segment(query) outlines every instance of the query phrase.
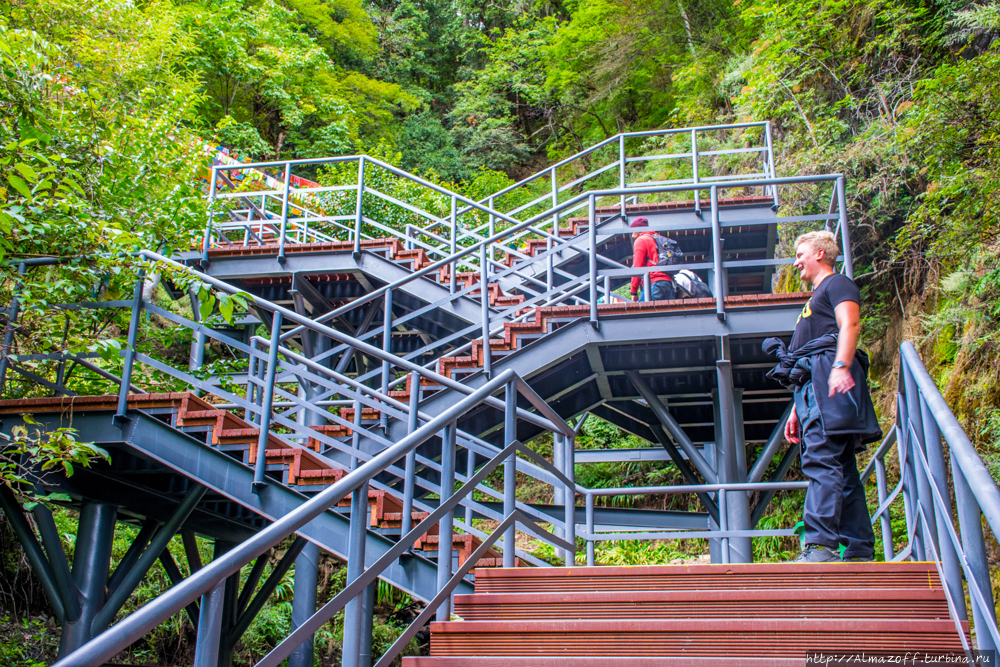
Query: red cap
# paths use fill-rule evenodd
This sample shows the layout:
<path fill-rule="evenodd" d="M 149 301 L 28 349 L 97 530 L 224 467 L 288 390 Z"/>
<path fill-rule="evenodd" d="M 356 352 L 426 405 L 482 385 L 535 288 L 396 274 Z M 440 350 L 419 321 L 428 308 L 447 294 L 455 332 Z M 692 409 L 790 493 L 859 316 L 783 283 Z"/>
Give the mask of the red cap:
<path fill-rule="evenodd" d="M 639 217 L 635 219 L 629 224 L 630 228 L 643 227 L 648 227 L 648 222 L 647 218 L 643 217 Z"/>

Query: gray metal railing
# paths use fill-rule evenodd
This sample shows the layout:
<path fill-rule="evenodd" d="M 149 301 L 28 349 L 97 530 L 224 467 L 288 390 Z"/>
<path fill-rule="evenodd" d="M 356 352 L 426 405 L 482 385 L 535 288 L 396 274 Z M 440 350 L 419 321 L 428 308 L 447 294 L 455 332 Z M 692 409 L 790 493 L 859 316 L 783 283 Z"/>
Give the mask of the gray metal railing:
<path fill-rule="evenodd" d="M 967 599 L 971 605 L 977 648 L 981 651 L 995 651 L 1000 643 L 982 520 L 996 536 L 1000 534 L 1000 490 L 924 366 L 911 342 L 901 344 L 895 424 L 862 473 L 863 483 L 875 474 L 879 506 L 872 515 L 872 523 L 880 526 L 884 560 L 889 561 L 914 560 L 935 562 L 946 594 L 949 610 L 966 650 L 970 649 L 963 626 L 968 620 Z M 888 489 L 886 459 L 894 449 L 898 457 L 899 479 L 892 489 Z M 905 536 L 895 536 L 889 512 L 901 505 L 905 519 Z M 907 544 L 897 553 L 894 548 L 897 537 L 906 537 Z"/>

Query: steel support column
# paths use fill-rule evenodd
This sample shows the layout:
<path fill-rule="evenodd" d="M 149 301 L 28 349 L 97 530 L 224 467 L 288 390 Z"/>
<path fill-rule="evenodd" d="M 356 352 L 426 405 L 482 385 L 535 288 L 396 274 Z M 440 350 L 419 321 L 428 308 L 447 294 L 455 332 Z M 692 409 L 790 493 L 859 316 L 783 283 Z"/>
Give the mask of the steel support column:
<path fill-rule="evenodd" d="M 372 637 L 374 622 L 374 607 L 378 582 L 376 581 L 368 585 L 361 596 L 362 602 L 362 611 L 361 630 L 359 646 L 358 667 L 371 667 L 372 661 Z"/>
<path fill-rule="evenodd" d="M 368 513 L 368 496 L 369 484 L 366 482 L 352 492 L 350 512 L 350 537 L 347 566 L 347 583 L 354 582 L 365 570 L 366 537 Z M 361 649 L 361 636 L 363 632 L 363 593 L 348 602 L 345 607 L 343 648 L 342 653 L 342 667 L 359 667 L 359 657 Z"/>
<path fill-rule="evenodd" d="M 77 621 L 64 624 L 60 647 L 59 658 L 64 657 L 94 637 L 94 621 L 106 602 L 108 579 L 117 513 L 117 506 L 106 503 L 87 503 L 81 508 L 73 561 L 73 579 L 81 600 L 81 613 Z M 96 631 L 104 631 L 103 626 Z"/>
<path fill-rule="evenodd" d="M 713 403 L 718 412 L 718 426 L 716 431 L 717 451 L 719 458 L 719 477 L 723 483 L 738 483 L 740 479 L 738 464 L 740 458 L 737 453 L 738 442 L 736 421 L 737 413 L 735 402 L 736 398 L 733 388 L 731 362 L 727 360 L 720 360 L 716 362 L 718 384 L 718 391 L 716 399 Z M 747 494 L 743 492 L 726 493 L 728 527 L 732 530 L 749 530 L 749 505 Z M 738 563 L 750 563 L 753 559 L 751 538 L 730 538 L 729 543 L 729 562 Z M 742 430 L 742 422 L 738 425 Z"/>
<path fill-rule="evenodd" d="M 313 543 L 309 542 L 304 547 L 295 561 L 294 588 L 292 608 L 291 627 L 293 631 L 312 616 L 316 610 L 318 575 L 318 567 L 320 552 L 319 547 Z M 313 637 L 305 641 L 289 656 L 288 667 L 313 667 Z"/>

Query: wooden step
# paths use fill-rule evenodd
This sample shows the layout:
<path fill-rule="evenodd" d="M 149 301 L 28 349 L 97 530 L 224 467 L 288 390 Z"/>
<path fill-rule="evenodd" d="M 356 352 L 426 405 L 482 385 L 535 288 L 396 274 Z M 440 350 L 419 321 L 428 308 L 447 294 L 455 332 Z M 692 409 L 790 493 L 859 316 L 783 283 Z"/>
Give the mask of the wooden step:
<path fill-rule="evenodd" d="M 582 656 L 513 656 L 485 657 L 471 656 L 449 657 L 432 656 L 428 657 L 403 657 L 402 667 L 633 667 L 806 667 L 806 657 L 794 658 L 737 658 L 727 657 L 723 663 L 716 657 L 654 657 L 642 655 L 624 657 Z"/>
<path fill-rule="evenodd" d="M 435 656 L 606 656 L 797 657 L 813 651 L 832 652 L 853 651 L 905 653 L 916 651 L 934 655 L 962 652 L 962 643 L 951 620 L 837 619 L 740 618 L 736 619 L 671 619 L 637 620 L 630 619 L 511 621 L 470 621 L 431 623 L 431 653 Z"/>
<path fill-rule="evenodd" d="M 806 588 L 802 589 L 699 590 L 527 593 L 482 593 L 454 596 L 455 614 L 468 621 L 627 618 L 636 619 L 659 618 L 736 618 L 745 617 L 768 618 L 882 618 L 946 620 L 950 617 L 943 589 L 927 587 L 918 589 L 849 588 L 837 589 Z"/>
<path fill-rule="evenodd" d="M 668 565 L 621 567 L 538 568 L 529 570 L 511 569 L 493 570 L 476 579 L 476 593 L 513 593 L 694 590 L 771 590 L 789 588 L 897 588 L 942 590 L 934 563 L 902 562 L 897 563 L 820 563 L 816 564 L 770 563 L 711 565 Z"/>

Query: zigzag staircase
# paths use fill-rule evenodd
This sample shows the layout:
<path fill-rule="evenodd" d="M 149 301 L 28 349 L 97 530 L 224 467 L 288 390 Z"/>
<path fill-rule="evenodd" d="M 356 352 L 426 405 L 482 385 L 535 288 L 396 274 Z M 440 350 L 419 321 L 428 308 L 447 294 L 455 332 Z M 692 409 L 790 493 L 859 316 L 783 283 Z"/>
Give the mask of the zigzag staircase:
<path fill-rule="evenodd" d="M 952 654 L 969 649 L 970 627 L 960 580 L 976 581 L 946 556 L 937 557 L 926 524 L 936 507 L 909 484 L 906 549 L 896 554 L 887 509 L 905 484 L 888 491 L 884 459 L 896 442 L 894 429 L 863 474 L 878 477 L 886 561 L 915 558 L 923 561 L 817 567 L 729 564 L 729 558 L 751 560 L 751 536 L 788 536 L 791 530 L 756 528 L 775 491 L 804 486 L 784 479 L 799 448 L 780 449 L 789 393 L 764 376 L 774 362 L 759 350 L 763 337 L 789 334 L 808 293 L 772 293 L 773 274 L 791 260 L 778 254 L 778 225 L 821 222 L 843 239 L 843 272 L 852 273 L 846 212 L 831 204 L 828 214 L 781 216 L 777 195 L 775 174 L 767 124 L 667 131 L 691 139 L 691 152 L 655 158 L 692 160 L 693 175 L 669 181 L 628 183 L 629 167 L 624 134 L 476 203 L 364 155 L 332 160 L 359 168 L 355 185 L 323 184 L 288 174 L 283 182 L 255 167 L 221 157 L 209 178 L 210 197 L 230 203 L 210 221 L 201 248 L 185 252 L 164 279 L 171 296 L 191 298 L 192 319 L 148 301 L 136 288 L 118 396 L 78 396 L 62 383 L 42 382 L 63 396 L 0 401 L 5 430 L 30 412 L 49 430 L 64 425 L 113 452 L 111 464 L 53 480 L 32 469 L 33 479 L 70 496 L 73 507 L 116 504 L 116 519 L 143 527 L 131 558 L 149 567 L 162 540 L 179 531 L 190 544 L 195 533 L 216 539 L 217 559 L 201 570 L 189 548 L 190 578 L 161 554 L 176 590 L 104 633 L 100 623 L 77 631 L 69 603 L 62 613 L 68 639 L 60 666 L 88 665 L 186 605 L 194 623 L 210 614 L 210 589 L 252 561 L 258 578 L 265 562 L 243 548 L 266 538 L 269 549 L 291 534 L 298 537 L 275 571 L 278 577 L 310 543 L 348 560 L 348 589 L 313 615 L 315 601 L 296 602 L 297 627 L 259 665 L 270 667 L 292 654 L 292 667 L 312 664 L 293 651 L 346 604 L 344 665 L 367 667 L 364 590 L 378 577 L 430 605 L 378 664 L 385 667 L 432 615 L 430 655 L 403 663 L 428 666 L 605 665 L 624 657 L 652 665 L 709 665 L 725 656 L 744 666 L 804 664 L 804 653 L 843 647 Z M 649 450 L 591 451 L 594 461 L 671 460 L 700 499 L 699 512 L 594 507 L 600 495 L 673 494 L 672 489 L 585 489 L 574 483 L 574 437 L 591 413 L 649 442 Z M 714 298 L 629 302 L 613 292 L 644 271 L 631 269 L 630 222 L 641 215 L 685 249 L 684 263 L 713 287 Z M 514 531 L 533 533 L 569 565 L 595 562 L 595 545 L 605 539 L 709 539 L 714 566 L 562 568 L 516 546 Z M 766 146 L 709 150 L 704 157 L 760 152 L 762 163 L 743 175 L 698 162 L 700 137 L 760 126 Z M 137 337 L 141 310 L 193 331 L 191 367 L 181 371 Z M 216 290 L 246 297 L 251 308 L 228 321 L 199 322 L 197 293 L 179 290 L 173 271 L 192 273 Z M 256 612 L 253 576 L 234 607 L 224 615 L 222 639 L 199 644 L 198 667 L 226 663 L 234 642 Z M 438 217 L 377 189 L 364 179 L 378 168 L 450 201 L 451 215 Z M 129 391 L 134 364 L 142 364 L 188 389 L 172 393 Z M 520 473 L 552 487 L 553 502 L 533 505 L 515 500 L 514 483 Z M 970 584 L 976 643 L 988 648 L 997 628 Z M 617 141 L 620 160 L 581 175 L 573 160 L 590 160 Z M 33 549 L 33 567 L 62 571 L 44 529 L 45 551 Z M 373 217 L 381 204 L 413 214 L 404 229 Z M 206 349 L 248 366 L 208 375 Z M 520 444 L 551 431 L 551 464 Z M 842 177 L 799 177 L 798 181 L 832 186 L 832 202 L 844 191 Z M 542 179 L 552 191 L 532 191 L 513 209 L 499 204 Z M 38 362 L 87 363 L 83 357 L 40 354 Z M 503 466 L 503 489 L 482 483 Z M 18 514 L 8 494 L 0 497 L 9 516 Z M 144 259 L 169 265 L 168 259 L 144 250 Z M 54 598 L 68 598 L 53 574 Z M 990 498 L 975 496 L 988 519 Z M 587 543 L 585 555 L 576 555 L 577 535 Z M 107 585 L 107 606 L 122 597 Z M 617 165 L 618 183 L 601 181 Z M 559 186 L 558 168 L 574 174 Z M 229 546 L 242 560 L 226 561 Z M 963 462 L 971 480 L 979 469 Z"/>

